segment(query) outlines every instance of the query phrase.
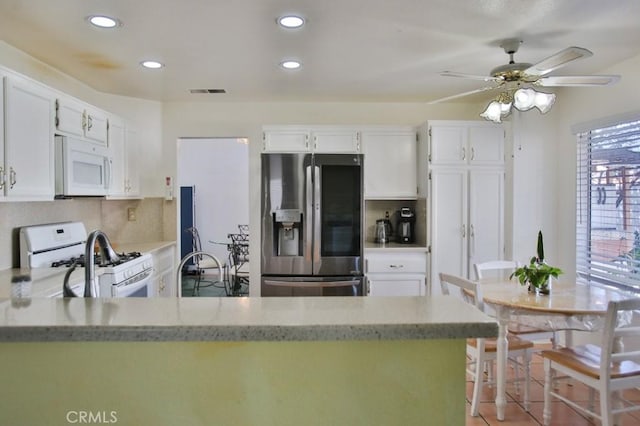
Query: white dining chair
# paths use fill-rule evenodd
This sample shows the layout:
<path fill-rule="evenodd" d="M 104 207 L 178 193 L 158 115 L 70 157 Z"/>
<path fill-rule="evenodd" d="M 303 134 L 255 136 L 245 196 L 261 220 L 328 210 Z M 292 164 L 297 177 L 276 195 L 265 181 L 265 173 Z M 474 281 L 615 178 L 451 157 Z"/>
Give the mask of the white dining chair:
<path fill-rule="evenodd" d="M 604 325 L 601 331 L 601 345 L 597 346 L 592 344 L 542 351 L 545 373 L 543 420 L 545 425 L 549 425 L 551 421 L 551 403 L 552 397 L 559 399 L 577 410 L 601 420 L 603 426 L 614 425 L 614 418 L 619 414 L 640 410 L 639 400 L 631 401 L 623 399 L 620 391 L 640 387 L 640 350 L 636 349 L 636 345 L 623 345 L 621 338 L 640 338 L 640 329 L 636 311 L 640 310 L 640 298 L 626 300 L 609 302 Z M 552 382 L 566 377 L 579 381 L 592 389 L 587 407 L 561 394 L 559 390 L 552 389 Z M 599 392 L 600 406 L 598 414 L 593 407 L 593 390 Z M 557 373 L 563 374 L 560 378 Z"/>
<path fill-rule="evenodd" d="M 519 262 L 511 260 L 497 260 L 473 264 L 477 280 L 480 281 L 491 278 L 502 279 L 510 279 L 510 275 L 520 266 Z M 508 332 L 521 338 L 533 341 L 539 341 L 546 340 L 551 342 L 552 348 L 556 348 L 558 340 L 556 331 L 543 330 L 538 328 L 525 325 L 516 321 L 511 321 L 508 326 Z"/>
<path fill-rule="evenodd" d="M 468 365 L 466 371 L 472 378 L 474 383 L 471 407 L 471 416 L 479 416 L 479 402 L 482 386 L 489 383 L 493 374 L 488 374 L 488 380 L 483 379 L 485 368 L 492 370 L 497 354 L 497 346 L 496 339 L 479 338 L 477 339 L 467 339 L 467 354 L 471 361 Z M 524 381 L 524 392 L 523 401 L 525 410 L 529 411 L 530 366 L 531 356 L 530 351 L 533 347 L 533 343 L 514 336 L 508 336 L 508 360 L 514 365 L 516 373 L 514 382 Z M 478 291 L 478 283 L 458 276 L 439 273 L 440 283 L 443 295 L 450 295 L 453 287 L 458 287 L 462 299 L 483 311 L 481 296 Z M 519 378 L 519 369 L 523 370 L 523 378 Z"/>

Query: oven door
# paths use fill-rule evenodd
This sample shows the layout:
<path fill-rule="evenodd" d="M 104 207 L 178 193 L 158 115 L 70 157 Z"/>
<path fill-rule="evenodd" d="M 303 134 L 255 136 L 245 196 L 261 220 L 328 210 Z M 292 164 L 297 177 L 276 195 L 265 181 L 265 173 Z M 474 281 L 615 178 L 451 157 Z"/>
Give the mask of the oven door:
<path fill-rule="evenodd" d="M 153 286 L 151 276 L 154 269 L 148 269 L 120 283 L 110 285 L 110 297 L 153 297 Z M 109 297 L 108 290 L 102 297 Z"/>

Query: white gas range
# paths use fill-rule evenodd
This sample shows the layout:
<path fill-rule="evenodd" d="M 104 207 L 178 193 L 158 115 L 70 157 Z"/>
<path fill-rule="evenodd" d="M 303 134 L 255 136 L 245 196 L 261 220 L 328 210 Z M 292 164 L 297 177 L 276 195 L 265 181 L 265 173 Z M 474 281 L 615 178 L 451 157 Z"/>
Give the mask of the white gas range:
<path fill-rule="evenodd" d="M 88 235 L 83 223 L 79 222 L 66 222 L 24 227 L 20 229 L 20 258 L 21 268 L 50 268 L 62 267 L 73 268 L 85 266 L 85 247 Z M 138 252 L 118 253 L 119 260 L 115 262 L 107 262 L 101 259 L 99 255 L 95 255 L 95 262 L 99 283 L 99 297 L 151 297 L 153 293 L 151 278 L 153 270 L 153 262 L 150 254 L 142 254 Z M 80 297 L 84 294 L 75 294 Z"/>

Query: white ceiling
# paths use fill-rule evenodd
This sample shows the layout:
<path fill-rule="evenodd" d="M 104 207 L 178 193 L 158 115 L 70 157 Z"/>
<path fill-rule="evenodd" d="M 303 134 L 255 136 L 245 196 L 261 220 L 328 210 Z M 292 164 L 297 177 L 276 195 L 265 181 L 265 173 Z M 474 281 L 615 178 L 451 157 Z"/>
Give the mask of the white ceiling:
<path fill-rule="evenodd" d="M 516 37 L 524 40 L 515 61 L 534 63 L 568 46 L 579 46 L 591 50 L 594 55 L 556 71 L 552 75 L 593 74 L 625 59 L 640 54 L 640 0 L 467 0 L 111 0 L 0 0 L 0 39 L 103 92 L 164 101 L 215 100 L 380 101 L 411 101 L 426 102 L 484 86 L 484 82 L 439 76 L 445 70 L 486 76 L 493 67 L 507 63 L 508 57 L 499 46 L 503 39 Z M 96 29 L 84 20 L 90 14 L 105 14 L 119 18 L 124 26 L 113 30 Z M 285 30 L 276 25 L 276 18 L 287 12 L 296 12 L 308 20 L 300 30 Z M 303 64 L 301 69 L 286 72 L 277 64 L 287 58 L 298 58 Z M 162 70 L 147 70 L 140 67 L 139 62 L 152 57 L 166 64 Z M 189 89 L 224 88 L 228 94 L 190 94 Z M 586 87 L 569 90 L 600 90 Z M 491 97 L 490 91 L 481 97 Z"/>

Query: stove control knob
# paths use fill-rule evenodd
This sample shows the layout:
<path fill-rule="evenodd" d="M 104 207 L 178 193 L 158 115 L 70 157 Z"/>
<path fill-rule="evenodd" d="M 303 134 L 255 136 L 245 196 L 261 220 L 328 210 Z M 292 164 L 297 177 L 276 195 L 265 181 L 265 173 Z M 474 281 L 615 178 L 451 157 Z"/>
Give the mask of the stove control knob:
<path fill-rule="evenodd" d="M 125 271 L 124 272 L 125 278 L 127 278 L 131 277 L 132 272 L 131 270 L 127 270 Z"/>
<path fill-rule="evenodd" d="M 151 262 L 143 262 L 143 267 L 146 269 L 150 269 L 152 266 Z"/>

